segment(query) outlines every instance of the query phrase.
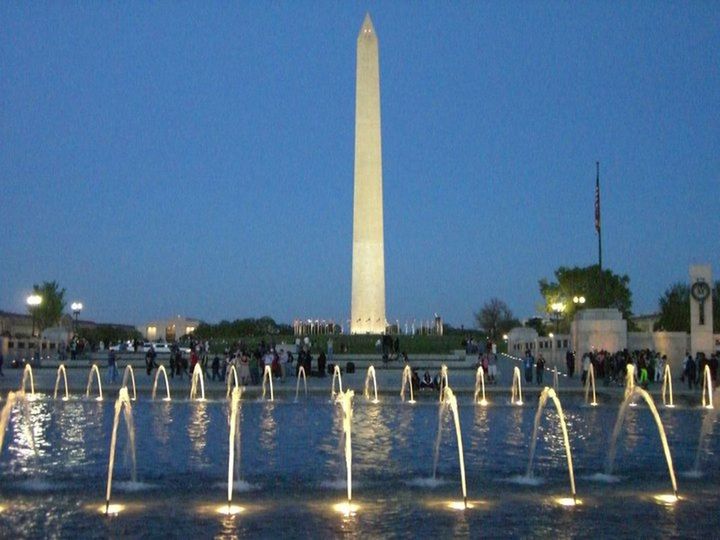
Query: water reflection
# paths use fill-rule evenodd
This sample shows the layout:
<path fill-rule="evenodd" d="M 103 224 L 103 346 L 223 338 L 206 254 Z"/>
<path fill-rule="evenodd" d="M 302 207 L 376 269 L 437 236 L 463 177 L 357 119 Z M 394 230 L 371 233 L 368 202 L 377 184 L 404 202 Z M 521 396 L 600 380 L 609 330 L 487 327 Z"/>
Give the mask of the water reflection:
<path fill-rule="evenodd" d="M 210 421 L 208 410 L 208 403 L 204 401 L 195 401 L 188 404 L 192 410 L 187 428 L 188 436 L 191 443 L 190 464 L 200 467 L 205 467 L 209 466 L 209 460 L 205 453 L 207 442 L 207 434 Z"/>
<path fill-rule="evenodd" d="M 171 402 L 155 402 L 153 409 L 153 415 L 152 428 L 155 438 L 164 446 L 168 445 L 170 437 L 170 430 L 173 423 L 173 419 L 171 413 Z"/>
<path fill-rule="evenodd" d="M 404 406 L 394 409 L 395 417 L 397 421 L 397 426 L 395 429 L 395 434 L 396 446 L 398 451 L 407 449 L 412 442 L 414 413 L 416 407 L 408 407 Z"/>
<path fill-rule="evenodd" d="M 377 470 L 377 463 L 383 463 L 382 470 L 385 475 L 397 472 L 397 465 L 393 459 L 393 443 L 392 432 L 388 425 L 390 415 L 377 404 L 369 403 L 365 407 L 357 408 L 353 419 L 354 423 L 352 427 L 353 433 L 353 452 L 356 457 L 356 464 L 363 468 Z"/>
<path fill-rule="evenodd" d="M 489 446 L 489 441 L 490 427 L 488 422 L 489 408 L 481 406 L 475 406 L 473 424 L 469 434 L 470 445 L 468 454 L 477 456 L 474 462 L 480 467 L 484 466 L 487 461 Z"/>
<path fill-rule="evenodd" d="M 76 466 L 85 462 L 87 458 L 86 452 L 85 431 L 88 422 L 82 404 L 78 402 L 67 402 L 62 405 L 57 417 L 57 423 L 60 433 L 58 442 L 60 447 L 58 453 L 66 464 L 72 466 Z"/>
<path fill-rule="evenodd" d="M 265 462 L 268 466 L 273 467 L 276 461 L 277 435 L 278 424 L 275 418 L 275 413 L 276 405 L 274 401 L 267 401 L 262 404 L 262 410 L 260 422 L 260 432 L 259 437 L 260 447 L 264 450 Z"/>

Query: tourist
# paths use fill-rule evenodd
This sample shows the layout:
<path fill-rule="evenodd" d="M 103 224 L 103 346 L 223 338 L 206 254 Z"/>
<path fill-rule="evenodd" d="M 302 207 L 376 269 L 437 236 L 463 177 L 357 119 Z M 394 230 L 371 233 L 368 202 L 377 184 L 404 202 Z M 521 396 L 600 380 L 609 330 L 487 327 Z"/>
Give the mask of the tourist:
<path fill-rule="evenodd" d="M 278 356 L 278 361 L 279 365 L 281 382 L 285 382 L 286 374 L 288 359 L 288 352 L 283 348 Z"/>
<path fill-rule="evenodd" d="M 177 345 L 173 344 L 169 357 L 169 366 L 170 374 L 171 378 L 174 378 L 174 375 L 177 368 L 176 357 L 176 355 Z"/>
<path fill-rule="evenodd" d="M 685 369 L 683 375 L 688 379 L 688 385 L 689 389 L 693 389 L 693 385 L 695 384 L 697 375 L 696 370 L 696 366 L 695 361 L 692 356 L 688 354 L 685 365 Z"/>
<path fill-rule="evenodd" d="M 324 352 L 322 350 L 318 356 L 318 377 L 324 377 L 327 363 L 327 359 Z M 312 358 L 308 352 L 308 354 L 307 358 L 309 366 Z M 310 373 L 310 368 L 306 368 L 307 373 Z"/>
<path fill-rule="evenodd" d="M 220 371 L 220 360 L 218 355 L 216 354 L 213 358 L 211 365 L 211 369 L 212 373 L 211 380 L 215 381 L 216 380 L 221 380 Z"/>
<path fill-rule="evenodd" d="M 494 353 L 488 353 L 488 381 L 492 384 L 496 384 L 497 382 L 498 369 L 497 368 L 497 355 Z"/>
<path fill-rule="evenodd" d="M 176 361 L 176 371 L 179 375 L 182 380 L 182 374 L 186 374 L 189 378 L 188 369 L 188 359 L 186 355 L 184 355 L 178 350 Z"/>
<path fill-rule="evenodd" d="M 585 386 L 589 371 L 591 364 L 591 360 L 590 353 L 586 352 L 583 356 L 581 361 L 582 369 L 581 382 L 583 386 Z"/>
<path fill-rule="evenodd" d="M 262 376 L 263 382 L 265 377 L 265 372 L 269 370 L 272 376 L 272 370 L 274 358 L 274 354 L 268 349 L 262 357 L 263 371 Z M 261 342 L 261 346 L 263 345 Z"/>
<path fill-rule="evenodd" d="M 256 349 L 251 356 L 249 362 L 249 367 L 251 380 L 251 384 L 255 385 L 259 384 L 259 371 L 260 353 L 258 349 Z"/>
<path fill-rule="evenodd" d="M 150 376 L 154 367 L 157 367 L 155 362 L 156 354 L 155 350 L 153 345 L 150 345 L 150 347 L 146 353 L 145 358 L 147 375 Z"/>
<path fill-rule="evenodd" d="M 110 349 L 108 355 L 108 380 L 112 383 L 116 382 L 118 371 L 117 373 L 116 355 L 114 350 Z"/>
<path fill-rule="evenodd" d="M 249 365 L 250 361 L 249 357 L 246 352 L 242 351 L 240 355 L 239 371 L 238 372 L 242 385 L 247 385 L 251 380 L 250 369 Z"/>
<path fill-rule="evenodd" d="M 198 363 L 199 359 L 197 354 L 194 348 L 192 348 L 190 356 L 190 376 L 194 375 L 194 371 L 195 367 Z"/>
<path fill-rule="evenodd" d="M 681 378 L 680 377 L 681 383 L 685 381 L 688 360 L 691 358 L 689 351 L 686 351 L 686 353 L 683 359 L 682 363 L 682 367 Z"/>
<path fill-rule="evenodd" d="M 532 383 L 533 375 L 534 358 L 531 354 L 529 349 L 525 351 L 525 356 L 523 360 L 524 371 L 524 375 L 526 383 Z"/>
<path fill-rule="evenodd" d="M 574 351 L 568 350 L 566 354 L 566 365 L 567 369 L 568 377 L 572 378 L 574 374 L 575 370 L 575 356 Z"/>
<path fill-rule="evenodd" d="M 536 362 L 535 366 L 536 372 L 536 384 L 540 386 L 543 382 L 543 375 L 545 367 L 545 361 L 542 353 L 539 353 Z"/>
<path fill-rule="evenodd" d="M 639 385 L 646 391 L 649 385 L 648 373 L 648 369 L 647 364 L 641 354 L 640 365 Z"/>
<path fill-rule="evenodd" d="M 666 357 L 664 356 L 660 357 L 659 352 L 656 356 L 654 375 L 654 382 L 660 382 L 662 379 L 664 370 L 665 362 Z"/>
<path fill-rule="evenodd" d="M 427 372 L 427 369 L 424 373 L 422 381 L 420 383 L 420 389 L 426 388 L 428 389 L 432 389 L 433 387 L 433 383 L 432 378 L 428 370 Z"/>

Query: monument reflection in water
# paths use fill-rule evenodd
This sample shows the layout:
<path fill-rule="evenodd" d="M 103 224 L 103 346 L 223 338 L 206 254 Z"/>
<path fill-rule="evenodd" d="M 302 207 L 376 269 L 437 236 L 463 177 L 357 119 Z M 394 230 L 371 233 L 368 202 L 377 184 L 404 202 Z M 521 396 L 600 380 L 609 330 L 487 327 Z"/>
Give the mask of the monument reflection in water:
<path fill-rule="evenodd" d="M 562 396 L 563 406 L 541 410 L 546 400 L 558 398 L 550 388 L 543 391 L 539 409 L 534 392 L 525 396 L 525 407 L 511 406 L 507 399 L 494 399 L 487 407 L 476 404 L 472 393 L 454 395 L 448 387 L 441 402 L 434 392 L 420 393 L 414 405 L 401 401 L 396 388 L 387 390 L 378 404 L 372 399 L 329 401 L 325 392 L 294 402 L 294 390 L 262 401 L 244 396 L 238 388 L 199 400 L 201 389 L 191 398 L 152 401 L 149 391 L 140 391 L 135 402 L 125 389 L 120 400 L 71 395 L 67 401 L 40 394 L 30 401 L 18 392 L 4 398 L 2 426 L 5 442 L 0 452 L 0 525 L 5 536 L 110 536 L 132 530 L 148 536 L 188 535 L 280 535 L 288 532 L 309 537 L 355 534 L 373 538 L 407 531 L 411 534 L 473 536 L 585 535 L 589 529 L 606 536 L 618 533 L 616 523 L 623 521 L 623 534 L 678 536 L 688 532 L 714 535 L 717 519 L 720 443 L 714 434 L 718 411 L 676 402 L 675 407 L 653 410 L 642 400 L 635 409 L 628 406 L 634 397 L 647 398 L 636 388 L 623 404 L 607 396 L 598 407 L 586 407 L 583 395 Z M 110 437 L 118 428 L 120 404 L 133 437 Z M 556 502 L 567 498 L 570 472 L 571 493 L 584 501 L 580 508 L 563 508 Z M 451 512 L 450 503 L 459 500 L 459 488 L 473 503 Z M 100 506 L 122 509 L 112 517 L 96 512 Z M 340 502 L 353 510 L 338 515 L 332 509 Z M 668 465 L 680 474 L 669 483 Z M 427 478 L 435 459 L 434 482 Z M 658 440 L 658 419 L 665 441 Z M 681 500 L 670 497 L 677 488 Z M 613 439 L 609 458 L 607 441 Z"/>

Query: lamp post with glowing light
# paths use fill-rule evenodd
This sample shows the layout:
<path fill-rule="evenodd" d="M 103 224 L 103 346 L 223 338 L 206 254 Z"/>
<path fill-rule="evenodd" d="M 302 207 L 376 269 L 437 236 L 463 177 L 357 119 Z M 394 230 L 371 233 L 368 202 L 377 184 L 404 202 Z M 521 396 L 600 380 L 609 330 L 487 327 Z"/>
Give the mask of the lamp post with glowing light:
<path fill-rule="evenodd" d="M 573 299 L 573 303 L 576 304 L 577 307 L 581 307 L 586 301 L 585 297 L 583 296 L 574 296 Z"/>
<path fill-rule="evenodd" d="M 78 321 L 79 315 L 83 308 L 83 304 L 80 302 L 73 302 L 71 305 L 71 309 L 74 315 L 75 323 L 75 324 L 74 332 L 76 336 L 78 332 Z"/>
<path fill-rule="evenodd" d="M 28 296 L 26 300 L 27 305 L 32 317 L 32 330 L 31 337 L 35 337 L 36 310 L 36 309 L 42 302 L 42 297 L 37 294 L 33 294 Z"/>

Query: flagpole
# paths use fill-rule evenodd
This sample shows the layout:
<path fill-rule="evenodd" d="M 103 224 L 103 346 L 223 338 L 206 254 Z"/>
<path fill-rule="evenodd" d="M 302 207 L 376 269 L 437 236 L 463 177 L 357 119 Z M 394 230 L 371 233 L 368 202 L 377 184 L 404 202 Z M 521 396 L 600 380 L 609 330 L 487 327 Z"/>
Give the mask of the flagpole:
<path fill-rule="evenodd" d="M 599 277 L 601 307 L 605 307 L 605 297 L 603 273 L 602 258 L 602 244 L 601 225 L 600 202 L 600 190 L 599 167 L 599 161 L 596 161 L 596 189 L 595 212 L 596 228 L 598 236 L 598 255 Z"/>

